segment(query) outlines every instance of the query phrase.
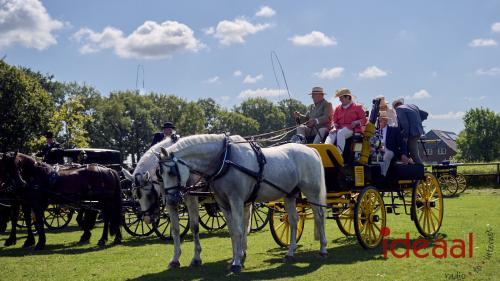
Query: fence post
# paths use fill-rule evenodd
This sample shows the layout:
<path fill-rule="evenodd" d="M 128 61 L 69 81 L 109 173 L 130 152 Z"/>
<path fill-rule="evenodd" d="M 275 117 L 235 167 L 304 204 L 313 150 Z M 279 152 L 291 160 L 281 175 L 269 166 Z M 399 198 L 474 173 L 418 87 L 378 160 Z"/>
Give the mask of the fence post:
<path fill-rule="evenodd" d="M 497 176 L 496 174 L 497 178 L 497 184 L 500 184 L 500 163 L 497 163 Z"/>

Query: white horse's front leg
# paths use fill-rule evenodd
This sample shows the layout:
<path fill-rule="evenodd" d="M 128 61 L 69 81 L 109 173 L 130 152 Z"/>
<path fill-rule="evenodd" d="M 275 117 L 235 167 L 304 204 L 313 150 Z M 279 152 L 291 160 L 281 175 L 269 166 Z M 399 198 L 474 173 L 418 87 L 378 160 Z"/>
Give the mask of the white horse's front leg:
<path fill-rule="evenodd" d="M 294 253 L 297 247 L 296 240 L 297 229 L 298 215 L 296 208 L 296 199 L 293 197 L 285 197 L 285 209 L 288 215 L 288 219 L 290 226 L 290 243 L 289 248 L 287 254 L 284 259 L 285 262 L 289 262 L 294 260 Z"/>
<path fill-rule="evenodd" d="M 243 223 L 244 223 L 243 227 L 244 233 L 242 241 L 242 266 L 244 266 L 244 263 L 246 259 L 247 243 L 247 237 L 251 229 L 251 217 L 253 206 L 253 204 L 246 204 L 244 208 L 243 219 Z"/>
<path fill-rule="evenodd" d="M 198 198 L 195 196 L 185 196 L 185 203 L 187 207 L 189 214 L 189 222 L 191 231 L 193 235 L 194 245 L 194 255 L 190 265 L 193 266 L 202 266 L 201 252 L 202 250 L 200 242 L 199 233 L 199 219 Z"/>
<path fill-rule="evenodd" d="M 241 262 L 243 255 L 243 246 L 242 248 L 243 237 L 246 232 L 243 228 L 244 224 L 243 219 L 243 215 L 244 203 L 240 200 L 234 199 L 236 200 L 230 200 L 230 212 L 232 230 L 230 232 L 232 240 L 233 248 L 233 258 L 231 266 L 231 270 L 233 273 L 237 273 L 241 272 L 242 265 Z"/>
<path fill-rule="evenodd" d="M 176 268 L 180 267 L 180 264 L 179 259 L 181 255 L 180 235 L 179 232 L 179 218 L 177 208 L 177 206 L 166 204 L 166 208 L 171 221 L 171 227 L 174 245 L 174 255 L 171 260 L 168 266 L 168 268 Z"/>

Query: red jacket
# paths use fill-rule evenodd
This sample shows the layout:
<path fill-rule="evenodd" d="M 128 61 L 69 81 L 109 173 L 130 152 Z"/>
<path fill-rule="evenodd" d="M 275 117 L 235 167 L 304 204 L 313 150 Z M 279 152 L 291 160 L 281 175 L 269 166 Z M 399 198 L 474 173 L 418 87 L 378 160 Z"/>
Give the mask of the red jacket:
<path fill-rule="evenodd" d="M 354 133 L 362 133 L 367 122 L 367 118 L 366 117 L 365 112 L 362 106 L 353 102 L 348 108 L 344 109 L 341 104 L 336 107 L 334 113 L 333 118 L 333 122 L 336 128 L 337 129 L 341 129 L 345 127 L 352 129 Z M 356 126 L 353 130 L 351 127 L 351 122 L 358 120 L 361 122 L 361 126 Z"/>

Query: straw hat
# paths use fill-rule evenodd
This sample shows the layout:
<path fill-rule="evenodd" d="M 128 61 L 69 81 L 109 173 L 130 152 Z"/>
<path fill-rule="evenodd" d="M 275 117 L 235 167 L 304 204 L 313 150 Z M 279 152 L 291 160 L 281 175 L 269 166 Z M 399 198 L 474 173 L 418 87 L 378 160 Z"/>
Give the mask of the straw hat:
<path fill-rule="evenodd" d="M 388 116 L 386 111 L 379 111 L 379 119 L 384 119 L 388 120 Z"/>
<path fill-rule="evenodd" d="M 351 96 L 349 97 L 353 98 L 353 96 L 350 90 L 346 88 L 340 88 L 342 89 L 338 89 L 335 93 L 335 97 L 338 98 L 342 96 Z"/>
<path fill-rule="evenodd" d="M 324 94 L 323 88 L 321 87 L 313 87 L 313 88 L 310 94 L 308 95 L 317 94 Z"/>

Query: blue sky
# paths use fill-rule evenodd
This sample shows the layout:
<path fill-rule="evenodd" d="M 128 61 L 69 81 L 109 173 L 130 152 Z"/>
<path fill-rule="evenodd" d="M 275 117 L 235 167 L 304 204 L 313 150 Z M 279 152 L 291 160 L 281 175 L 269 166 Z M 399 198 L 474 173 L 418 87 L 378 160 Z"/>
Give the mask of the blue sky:
<path fill-rule="evenodd" d="M 105 95 L 114 90 L 136 89 L 136 75 L 140 66 L 138 89 L 147 92 L 152 91 L 177 95 L 191 100 L 209 96 L 225 107 L 231 107 L 249 96 L 264 96 L 275 102 L 288 96 L 276 83 L 269 54 L 274 50 L 281 61 L 292 96 L 307 104 L 311 103 L 309 92 L 313 86 L 323 86 L 330 100 L 336 88 L 349 87 L 360 102 L 369 105 L 373 97 L 384 94 L 390 102 L 397 97 L 406 97 L 407 103 L 414 103 L 431 114 L 425 124 L 427 129 L 440 129 L 458 132 L 463 129 L 462 116 L 469 108 L 482 106 L 500 112 L 500 1 L 487 0 L 429 1 L 172 1 L 125 0 L 115 1 L 74 0 L 70 1 L 0 0 L 0 55 L 10 64 L 24 66 L 54 75 L 58 81 L 75 81 L 92 85 Z"/>

